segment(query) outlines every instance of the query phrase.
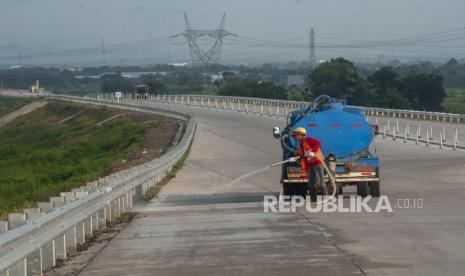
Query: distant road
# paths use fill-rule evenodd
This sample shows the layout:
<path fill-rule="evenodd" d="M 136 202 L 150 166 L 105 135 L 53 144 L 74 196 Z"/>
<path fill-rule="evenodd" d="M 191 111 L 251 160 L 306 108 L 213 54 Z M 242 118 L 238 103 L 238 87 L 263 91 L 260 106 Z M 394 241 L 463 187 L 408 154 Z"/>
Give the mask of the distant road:
<path fill-rule="evenodd" d="M 25 115 L 38 109 L 48 104 L 47 103 L 46 101 L 36 101 L 38 102 L 33 102 L 18 109 L 12 112 L 1 117 L 0 118 L 0 127 L 12 121 L 21 116 Z"/>
<path fill-rule="evenodd" d="M 0 89 L 0 95 L 18 96 L 26 96 L 24 97 L 36 96 L 40 94 L 34 93 L 32 93 L 26 90 L 18 90 L 4 89 Z"/>

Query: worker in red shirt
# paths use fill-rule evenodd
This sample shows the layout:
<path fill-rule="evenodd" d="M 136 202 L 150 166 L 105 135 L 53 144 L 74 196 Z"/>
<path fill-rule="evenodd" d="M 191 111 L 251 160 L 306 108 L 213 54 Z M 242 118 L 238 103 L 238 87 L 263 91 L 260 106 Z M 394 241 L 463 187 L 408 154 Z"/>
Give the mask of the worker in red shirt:
<path fill-rule="evenodd" d="M 302 127 L 299 127 L 292 130 L 292 134 L 298 143 L 296 154 L 300 157 L 299 161 L 300 160 L 302 171 L 306 171 L 308 176 L 308 188 L 310 193 L 311 201 L 316 203 L 317 196 L 316 187 L 320 186 L 324 195 L 328 194 L 327 188 L 324 182 L 324 167 L 322 163 L 325 159 L 322 153 L 320 148 L 321 142 L 314 138 L 306 136 L 307 134 L 306 129 Z"/>

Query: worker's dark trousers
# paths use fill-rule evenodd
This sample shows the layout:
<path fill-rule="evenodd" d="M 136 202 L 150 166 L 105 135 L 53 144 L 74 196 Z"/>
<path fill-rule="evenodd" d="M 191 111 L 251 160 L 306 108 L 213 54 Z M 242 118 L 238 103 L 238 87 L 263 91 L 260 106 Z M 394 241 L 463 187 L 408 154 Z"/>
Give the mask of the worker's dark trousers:
<path fill-rule="evenodd" d="M 323 164 L 318 164 L 320 165 L 312 165 L 308 171 L 309 180 L 308 183 L 309 192 L 310 192 L 311 201 L 316 202 L 317 198 L 317 186 L 320 186 L 324 195 L 327 195 L 328 193 L 326 185 L 324 183 L 324 168 Z"/>

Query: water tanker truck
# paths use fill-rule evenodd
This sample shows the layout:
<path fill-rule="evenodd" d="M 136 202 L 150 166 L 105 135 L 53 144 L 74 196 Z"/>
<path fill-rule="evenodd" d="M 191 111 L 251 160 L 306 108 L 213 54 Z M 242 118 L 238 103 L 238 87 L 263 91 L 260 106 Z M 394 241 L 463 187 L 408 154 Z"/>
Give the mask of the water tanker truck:
<path fill-rule="evenodd" d="M 305 108 L 290 112 L 287 116 L 286 125 L 282 131 L 277 127 L 273 127 L 273 134 L 275 138 L 280 140 L 283 152 L 283 160 L 287 160 L 296 155 L 297 143 L 291 134 L 292 130 L 298 127 L 305 128 L 308 136 L 318 139 L 321 143 L 321 150 L 326 159 L 326 164 L 331 172 L 337 188 L 336 194 L 343 194 L 343 186 L 356 186 L 358 195 L 364 197 L 368 195 L 376 197 L 380 196 L 380 182 L 379 169 L 380 163 L 373 144 L 373 140 L 378 131 L 377 126 L 372 125 L 366 120 L 363 109 L 358 107 L 347 106 L 345 101 L 335 99 L 325 95 L 321 95 L 314 100 Z M 281 182 L 283 186 L 283 195 L 299 195 L 303 196 L 307 195 L 308 179 L 307 173 L 301 170 L 300 164 L 296 162 L 288 162 L 282 164 Z M 330 177 L 326 173 L 324 181 L 329 181 Z"/>

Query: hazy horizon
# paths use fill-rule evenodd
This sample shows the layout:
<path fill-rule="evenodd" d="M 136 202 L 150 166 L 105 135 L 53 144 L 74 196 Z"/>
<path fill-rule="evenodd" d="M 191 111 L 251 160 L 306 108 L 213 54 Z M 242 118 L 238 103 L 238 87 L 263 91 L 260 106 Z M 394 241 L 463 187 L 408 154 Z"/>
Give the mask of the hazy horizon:
<path fill-rule="evenodd" d="M 21 54 L 23 64 L 66 63 L 101 63 L 116 64 L 139 60 L 143 63 L 180 62 L 191 62 L 187 45 L 182 38 L 168 39 L 169 36 L 183 32 L 185 28 L 183 13 L 187 13 L 193 29 L 217 29 L 222 15 L 226 11 L 225 29 L 240 37 L 226 37 L 223 45 L 221 62 L 238 63 L 296 60 L 303 61 L 308 58 L 308 32 L 311 27 L 315 28 L 318 60 L 342 55 L 355 59 L 376 59 L 393 58 L 409 60 L 422 59 L 440 60 L 452 57 L 463 58 L 464 23 L 458 19 L 465 8 L 465 1 L 452 0 L 440 2 L 430 0 L 386 1 L 353 0 L 349 2 L 340 0 L 318 1 L 293 0 L 285 1 L 274 0 L 238 1 L 216 1 L 212 0 L 194 1 L 183 0 L 167 1 L 152 1 L 146 0 L 124 1 L 120 0 L 108 1 L 72 0 L 68 1 L 50 0 L 35 1 L 31 0 L 2 0 L 2 15 L 0 19 L 0 64 L 16 64 L 15 58 L 4 59 Z M 414 41 L 416 45 L 404 45 L 400 43 L 370 44 L 366 41 L 383 41 L 416 36 L 430 34 Z M 66 54 L 67 49 L 88 49 L 80 53 Z M 49 53 L 39 57 L 38 53 Z M 356 47 L 349 46 L 362 43 Z"/>

